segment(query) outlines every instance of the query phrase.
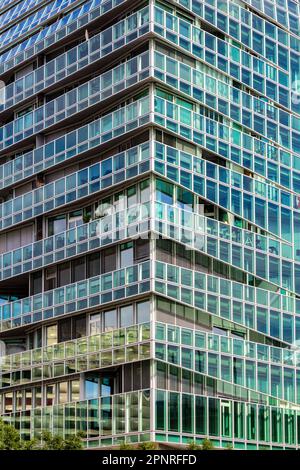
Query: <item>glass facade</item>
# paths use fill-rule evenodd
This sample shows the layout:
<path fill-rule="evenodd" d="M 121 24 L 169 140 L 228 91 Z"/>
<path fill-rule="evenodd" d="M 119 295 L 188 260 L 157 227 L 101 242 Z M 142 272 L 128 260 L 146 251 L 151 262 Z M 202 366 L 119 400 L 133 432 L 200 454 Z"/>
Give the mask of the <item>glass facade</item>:
<path fill-rule="evenodd" d="M 38 438 L 45 428 L 65 438 L 82 430 L 84 447 L 95 448 L 150 441 L 176 446 L 210 439 L 217 448 L 254 449 L 300 449 L 300 57 L 300 10 L 296 0 L 143 0 L 44 0 L 0 0 L 0 119 L 0 416 L 19 430 L 23 439 Z"/>

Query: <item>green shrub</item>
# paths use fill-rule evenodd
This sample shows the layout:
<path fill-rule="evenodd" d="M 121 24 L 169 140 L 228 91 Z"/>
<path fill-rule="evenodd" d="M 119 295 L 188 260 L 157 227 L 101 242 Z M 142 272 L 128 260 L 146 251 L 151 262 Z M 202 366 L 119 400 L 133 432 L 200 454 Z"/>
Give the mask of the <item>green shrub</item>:
<path fill-rule="evenodd" d="M 189 450 L 200 450 L 201 448 L 202 447 L 198 445 L 195 441 L 191 440 L 188 445 L 187 448 Z"/>
<path fill-rule="evenodd" d="M 136 448 L 131 444 L 127 443 L 123 442 L 125 443 L 120 444 L 119 449 L 120 450 L 133 450 Z"/>
<path fill-rule="evenodd" d="M 202 443 L 202 450 L 213 450 L 214 448 L 214 446 L 212 442 L 207 438 L 205 438 Z"/>
<path fill-rule="evenodd" d="M 156 450 L 157 448 L 157 444 L 154 442 L 144 442 L 139 444 L 139 449 L 142 450 Z"/>

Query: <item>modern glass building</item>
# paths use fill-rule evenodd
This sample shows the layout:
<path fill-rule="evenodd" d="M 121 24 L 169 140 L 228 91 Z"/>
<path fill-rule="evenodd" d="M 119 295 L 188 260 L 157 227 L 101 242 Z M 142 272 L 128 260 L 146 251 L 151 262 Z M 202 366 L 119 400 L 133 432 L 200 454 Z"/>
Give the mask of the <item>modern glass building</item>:
<path fill-rule="evenodd" d="M 82 430 L 87 449 L 146 441 L 182 445 L 208 437 L 218 448 L 230 445 L 238 449 L 299 449 L 300 445 L 300 3 L 294 0 L 0 0 L 0 78 L 2 82 L 0 121 L 0 415 L 18 429 L 23 439 L 38 437 L 44 428 L 65 437 Z"/>

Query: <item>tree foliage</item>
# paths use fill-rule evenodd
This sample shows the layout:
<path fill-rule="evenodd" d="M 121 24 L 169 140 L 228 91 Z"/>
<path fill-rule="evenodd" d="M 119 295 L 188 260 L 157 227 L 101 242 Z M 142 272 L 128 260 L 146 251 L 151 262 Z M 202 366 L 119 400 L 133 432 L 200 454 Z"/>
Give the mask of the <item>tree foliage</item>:
<path fill-rule="evenodd" d="M 18 431 L 11 425 L 4 422 L 0 417 L 0 450 L 31 450 L 34 446 L 34 441 L 25 441 L 21 439 Z"/>
<path fill-rule="evenodd" d="M 11 425 L 0 419 L 0 450 L 78 450 L 82 449 L 82 434 L 79 433 L 64 439 L 60 436 L 54 435 L 47 431 L 42 432 L 41 439 L 31 440 L 29 441 L 21 439 L 18 431 Z"/>
<path fill-rule="evenodd" d="M 41 435 L 41 444 L 40 449 L 45 450 L 78 450 L 82 449 L 82 435 L 79 433 L 70 437 L 63 439 L 61 436 L 53 435 L 48 431 L 44 431 Z"/>

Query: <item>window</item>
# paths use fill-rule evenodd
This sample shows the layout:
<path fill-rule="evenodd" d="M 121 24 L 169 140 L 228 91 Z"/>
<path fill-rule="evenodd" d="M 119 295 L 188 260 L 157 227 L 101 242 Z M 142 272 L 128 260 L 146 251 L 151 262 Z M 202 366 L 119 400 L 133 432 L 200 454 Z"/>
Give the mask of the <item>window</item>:
<path fill-rule="evenodd" d="M 94 314 L 90 316 L 89 325 L 90 331 L 90 335 L 93 335 L 101 333 L 102 329 L 101 328 L 101 315 L 99 312 L 98 314 Z"/>
<path fill-rule="evenodd" d="M 52 290 L 56 288 L 56 267 L 54 267 L 46 269 L 45 278 L 45 291 Z"/>
<path fill-rule="evenodd" d="M 20 111 L 16 113 L 16 117 L 14 118 L 19 118 L 26 115 L 27 114 L 33 111 L 33 107 L 31 106 L 27 108 L 22 110 L 23 111 Z"/>
<path fill-rule="evenodd" d="M 90 377 L 85 379 L 85 399 L 89 399 L 98 397 L 99 395 L 99 378 L 97 377 Z"/>
<path fill-rule="evenodd" d="M 100 254 L 98 253 L 96 253 L 91 255 L 88 258 L 88 263 L 87 261 L 88 267 L 87 265 L 88 273 L 88 278 L 96 276 L 100 274 Z"/>
<path fill-rule="evenodd" d="M 162 203 L 172 205 L 173 203 L 173 185 L 169 183 L 167 183 L 161 180 L 157 179 L 156 182 L 156 197 L 157 201 L 162 202 Z"/>
<path fill-rule="evenodd" d="M 137 204 L 137 194 L 136 187 L 134 186 L 130 188 L 128 188 L 127 193 L 127 207 L 129 208 Z"/>
<path fill-rule="evenodd" d="M 137 323 L 142 323 L 151 321 L 150 320 L 150 302 L 148 301 L 144 301 L 146 302 L 140 302 L 136 304 L 137 306 Z"/>
<path fill-rule="evenodd" d="M 122 307 L 120 310 L 120 327 L 126 327 L 131 325 L 134 323 L 133 320 L 133 305 L 127 305 L 129 306 Z"/>
<path fill-rule="evenodd" d="M 42 272 L 36 272 L 38 273 L 33 273 L 31 279 L 31 295 L 34 295 L 42 292 Z"/>
<path fill-rule="evenodd" d="M 67 285 L 71 283 L 71 278 L 70 263 L 64 263 L 58 266 L 58 283 L 59 287 Z"/>
<path fill-rule="evenodd" d="M 67 229 L 66 222 L 66 217 L 65 215 L 61 215 L 54 218 L 49 219 L 48 222 L 48 236 L 51 236 L 57 234 L 66 230 Z"/>
<path fill-rule="evenodd" d="M 110 272 L 116 269 L 116 252 L 115 248 L 110 248 L 103 251 L 102 254 L 101 260 L 102 264 L 102 273 Z"/>
<path fill-rule="evenodd" d="M 116 310 L 110 310 L 112 311 L 108 311 L 104 312 L 104 331 L 109 331 L 117 328 L 117 314 Z"/>
<path fill-rule="evenodd" d="M 4 394 L 4 411 L 5 413 L 9 413 L 13 411 L 13 393 L 11 392 Z"/>
<path fill-rule="evenodd" d="M 95 213 L 95 217 L 98 218 L 102 218 L 108 215 L 112 214 L 113 210 L 113 202 L 111 197 L 108 197 L 99 202 L 98 206 L 97 204 L 96 206 Z"/>
<path fill-rule="evenodd" d="M 42 347 L 42 328 L 38 328 L 35 332 L 35 347 L 37 348 Z"/>
<path fill-rule="evenodd" d="M 74 380 L 70 382 L 70 386 L 71 398 L 70 396 L 71 401 L 78 401 L 80 398 L 80 381 L 78 380 Z"/>
<path fill-rule="evenodd" d="M 34 389 L 34 407 L 38 407 L 42 406 L 42 391 L 41 387 L 37 387 L 35 388 Z"/>
<path fill-rule="evenodd" d="M 61 382 L 60 384 L 59 382 L 58 397 L 58 402 L 61 403 L 66 403 L 68 400 L 68 382 Z"/>
<path fill-rule="evenodd" d="M 58 342 L 62 342 L 71 340 L 72 338 L 72 319 L 70 318 L 63 320 L 58 323 Z"/>
<path fill-rule="evenodd" d="M 84 257 L 73 261 L 72 264 L 72 282 L 76 282 L 82 280 L 86 278 L 85 269 L 85 259 Z"/>
<path fill-rule="evenodd" d="M 86 316 L 84 315 L 75 317 L 61 320 L 58 323 L 58 342 L 62 342 L 81 337 L 86 336 Z"/>
<path fill-rule="evenodd" d="M 57 324 L 46 327 L 46 345 L 49 346 L 55 344 L 57 344 Z"/>
<path fill-rule="evenodd" d="M 178 207 L 183 208 L 181 209 L 192 211 L 193 209 L 193 195 L 192 193 L 181 188 L 177 188 L 177 203 Z"/>
<path fill-rule="evenodd" d="M 50 406 L 54 404 L 55 396 L 55 392 L 54 385 L 47 385 L 46 388 L 46 406 Z"/>
<path fill-rule="evenodd" d="M 73 333 L 72 337 L 74 338 L 78 338 L 86 336 L 86 317 L 84 314 L 83 316 L 79 316 L 72 319 L 73 323 Z"/>
<path fill-rule="evenodd" d="M 141 203 L 145 203 L 149 201 L 150 199 L 150 184 L 149 180 L 146 180 L 140 183 L 140 197 Z"/>
<path fill-rule="evenodd" d="M 101 377 L 101 386 L 100 384 L 101 390 L 101 396 L 109 396 L 113 394 L 113 378 L 109 376 L 105 376 L 107 377 Z"/>
<path fill-rule="evenodd" d="M 83 224 L 83 219 L 82 210 L 78 210 L 80 211 L 76 211 L 69 214 L 69 219 L 68 228 L 70 229 Z"/>
<path fill-rule="evenodd" d="M 121 244 L 121 247 L 120 252 L 121 250 L 120 257 L 120 268 L 122 268 L 130 266 L 134 264 L 133 253 L 133 243 L 131 242 L 127 242 L 129 243 Z"/>
<path fill-rule="evenodd" d="M 158 239 L 156 242 L 156 248 L 157 246 L 156 252 L 156 256 L 159 261 L 162 261 L 166 263 L 172 263 L 173 259 L 172 253 L 173 249 L 173 245 L 171 240 L 162 239 Z"/>
<path fill-rule="evenodd" d="M 137 261 L 145 259 L 149 259 L 150 253 L 150 247 L 149 242 L 148 240 L 138 239 L 137 239 L 135 243 L 135 261 Z"/>

